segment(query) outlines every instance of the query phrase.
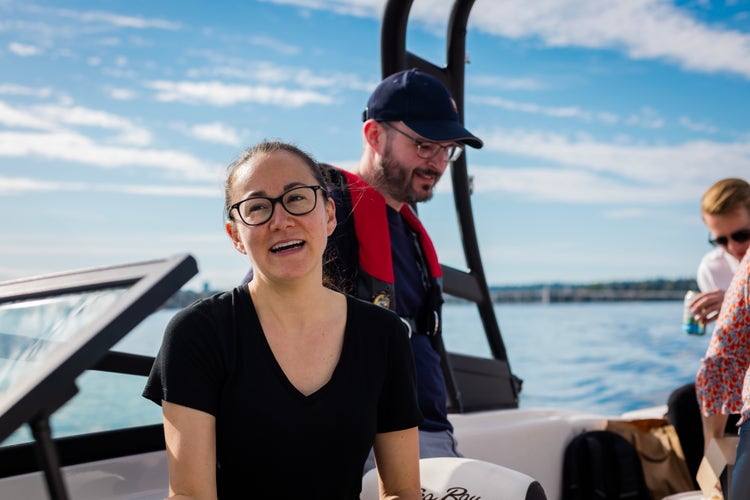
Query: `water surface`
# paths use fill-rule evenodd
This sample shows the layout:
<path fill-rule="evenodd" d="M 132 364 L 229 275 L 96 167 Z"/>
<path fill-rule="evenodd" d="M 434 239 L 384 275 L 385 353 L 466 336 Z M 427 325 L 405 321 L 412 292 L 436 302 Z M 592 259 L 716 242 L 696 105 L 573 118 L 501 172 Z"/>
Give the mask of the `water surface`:
<path fill-rule="evenodd" d="M 689 336 L 681 332 L 682 302 L 663 302 L 573 303 L 547 304 L 497 304 L 495 310 L 508 354 L 512 371 L 524 381 L 519 406 L 563 408 L 613 415 L 644 407 L 665 404 L 670 392 L 677 387 L 693 380 L 710 337 Z M 78 379 L 79 394 L 53 417 L 52 424 L 55 436 L 161 422 L 161 408 L 139 396 L 145 382 L 144 377 L 88 372 Z M 489 357 L 489 350 L 475 306 L 461 303 L 444 305 L 444 333 L 446 346 L 451 351 Z M 149 317 L 117 345 L 114 349 L 155 356 L 165 327 L 175 310 L 161 310 Z M 29 440 L 29 432 L 24 427 L 3 444 Z"/>

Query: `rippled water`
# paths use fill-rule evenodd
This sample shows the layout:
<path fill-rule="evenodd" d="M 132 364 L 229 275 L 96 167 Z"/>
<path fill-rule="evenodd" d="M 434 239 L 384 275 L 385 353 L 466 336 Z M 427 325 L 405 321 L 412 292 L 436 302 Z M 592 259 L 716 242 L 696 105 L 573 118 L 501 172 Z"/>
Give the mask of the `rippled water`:
<path fill-rule="evenodd" d="M 646 406 L 665 404 L 669 393 L 678 386 L 693 380 L 710 337 L 689 336 L 681 332 L 682 302 L 620 302 L 622 303 L 498 304 L 495 309 L 513 372 L 523 380 L 520 407 L 557 407 L 614 415 Z M 53 417 L 52 424 L 55 436 L 161 422 L 160 408 L 139 396 L 146 378 L 94 372 L 88 372 L 78 379 L 80 393 Z M 483 356 L 490 356 L 475 306 L 468 304 L 445 304 L 444 309 L 444 333 L 446 346 L 452 351 Z M 115 349 L 153 356 L 158 349 L 165 324 L 176 311 L 162 310 L 149 317 L 119 344 Z M 22 429 L 2 444 L 29 440 L 29 431 Z"/>
<path fill-rule="evenodd" d="M 647 406 L 665 404 L 671 391 L 681 385 L 693 380 L 710 338 L 686 335 L 681 330 L 682 302 L 662 302 L 577 303 L 551 304 L 497 304 L 495 311 L 505 343 L 512 371 L 524 381 L 520 401 L 521 407 L 561 407 L 607 414 L 617 414 Z M 479 322 L 475 306 L 448 304 L 446 308 L 444 327 L 445 342 L 449 350 L 487 356 L 489 352 L 481 333 L 475 326 Z"/>

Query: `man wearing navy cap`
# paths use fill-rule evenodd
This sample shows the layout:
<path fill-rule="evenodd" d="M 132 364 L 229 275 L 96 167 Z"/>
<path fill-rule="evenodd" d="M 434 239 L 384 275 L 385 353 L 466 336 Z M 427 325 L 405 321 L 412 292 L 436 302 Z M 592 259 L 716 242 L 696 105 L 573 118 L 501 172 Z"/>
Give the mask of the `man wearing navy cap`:
<path fill-rule="evenodd" d="M 455 102 L 445 87 L 435 78 L 418 70 L 412 69 L 391 75 L 381 82 L 372 94 L 363 115 L 364 122 L 363 131 L 365 145 L 362 157 L 355 172 L 384 195 L 391 207 L 397 210 L 405 203 L 425 201 L 431 198 L 434 186 L 445 171 L 449 162 L 459 158 L 464 144 L 480 149 L 484 143 L 460 124 Z"/>
<path fill-rule="evenodd" d="M 363 113 L 363 150 L 361 158 L 353 173 L 334 168 L 330 170 L 337 207 L 338 227 L 329 240 L 326 272 L 345 284 L 345 290 L 360 298 L 393 309 L 402 319 L 410 336 L 417 374 L 417 394 L 424 420 L 420 428 L 420 457 L 460 456 L 447 415 L 447 396 L 440 355 L 440 312 L 442 301 L 442 275 L 433 245 L 410 205 L 431 199 L 437 183 L 451 162 L 459 157 L 465 145 L 480 149 L 484 143 L 461 125 L 455 102 L 445 87 L 435 77 L 413 69 L 394 74 L 384 79 L 373 92 Z"/>

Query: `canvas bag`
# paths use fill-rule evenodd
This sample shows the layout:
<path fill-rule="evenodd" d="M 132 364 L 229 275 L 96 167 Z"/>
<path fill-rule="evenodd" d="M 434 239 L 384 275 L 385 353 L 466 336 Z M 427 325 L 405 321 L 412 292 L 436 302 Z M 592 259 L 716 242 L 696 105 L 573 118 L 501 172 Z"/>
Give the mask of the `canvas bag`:
<path fill-rule="evenodd" d="M 606 429 L 619 434 L 628 440 L 636 449 L 640 458 L 647 487 L 655 500 L 674 494 L 694 490 L 694 485 L 688 469 L 676 430 L 666 419 L 638 419 L 636 420 L 608 420 Z"/>

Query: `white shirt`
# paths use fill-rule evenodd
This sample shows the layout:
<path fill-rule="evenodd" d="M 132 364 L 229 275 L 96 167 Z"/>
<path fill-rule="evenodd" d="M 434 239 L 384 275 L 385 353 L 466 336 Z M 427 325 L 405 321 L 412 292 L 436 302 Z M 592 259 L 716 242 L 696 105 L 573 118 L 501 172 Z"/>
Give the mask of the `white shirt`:
<path fill-rule="evenodd" d="M 739 265 L 739 261 L 730 254 L 725 251 L 723 247 L 718 246 L 713 249 L 704 255 L 699 265 L 697 273 L 697 282 L 701 292 L 707 292 L 719 289 L 726 291 Z"/>

